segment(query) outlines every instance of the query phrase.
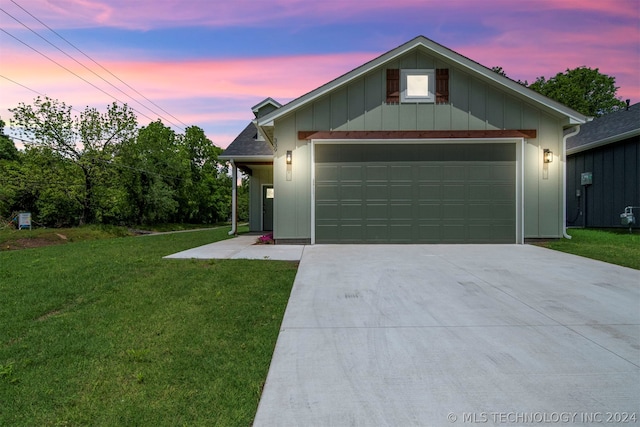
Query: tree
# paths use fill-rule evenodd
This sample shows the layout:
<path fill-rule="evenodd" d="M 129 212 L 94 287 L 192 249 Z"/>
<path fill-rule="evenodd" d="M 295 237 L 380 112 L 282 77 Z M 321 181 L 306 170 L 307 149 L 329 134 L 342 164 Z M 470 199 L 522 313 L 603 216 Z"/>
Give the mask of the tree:
<path fill-rule="evenodd" d="M 19 153 L 14 143 L 4 132 L 5 123 L 0 117 L 0 160 L 5 160 L 14 161 L 19 159 Z"/>
<path fill-rule="evenodd" d="M 189 168 L 182 183 L 181 200 L 178 221 L 201 223 L 213 223 L 224 220 L 228 217 L 231 198 L 231 183 L 226 164 L 218 162 L 218 157 L 221 153 L 222 149 L 214 145 L 206 136 L 201 128 L 194 126 L 190 126 L 186 130 L 184 135 L 180 137 L 181 145 Z"/>
<path fill-rule="evenodd" d="M 149 224 L 169 221 L 178 210 L 177 192 L 178 182 L 183 179 L 187 164 L 184 160 L 174 131 L 158 120 L 139 129 L 137 137 L 122 144 L 116 156 L 116 163 L 121 169 L 121 180 L 126 196 L 124 209 L 128 210 L 125 218 L 138 224 Z"/>
<path fill-rule="evenodd" d="M 601 73 L 598 68 L 593 69 L 582 66 L 574 69 L 567 69 L 565 73 L 559 73 L 547 80 L 544 76 L 538 77 L 535 82 L 531 84 L 529 88 L 561 103 L 587 116 L 598 117 L 625 107 L 625 103 L 620 99 L 616 97 L 617 88 L 615 84 L 615 78 Z"/>
<path fill-rule="evenodd" d="M 25 145 L 29 147 L 37 147 L 50 150 L 71 162 L 80 173 L 81 190 L 75 195 L 82 208 L 78 221 L 80 225 L 95 220 L 101 209 L 109 205 L 109 201 L 99 198 L 101 187 L 107 179 L 111 169 L 108 168 L 118 145 L 133 138 L 137 129 L 137 119 L 132 110 L 126 105 L 111 104 L 105 113 L 100 113 L 94 108 L 87 107 L 79 116 L 71 116 L 72 107 L 54 99 L 37 97 L 32 106 L 21 103 L 15 108 L 10 110 L 13 114 L 12 124 L 18 129 L 18 134 L 26 140 Z M 78 182 L 68 182 L 72 186 Z"/>

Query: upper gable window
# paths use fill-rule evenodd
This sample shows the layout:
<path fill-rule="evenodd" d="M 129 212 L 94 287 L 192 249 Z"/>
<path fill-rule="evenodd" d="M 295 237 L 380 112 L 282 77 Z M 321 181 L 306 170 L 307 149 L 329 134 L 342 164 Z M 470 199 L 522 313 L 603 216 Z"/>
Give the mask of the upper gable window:
<path fill-rule="evenodd" d="M 411 103 L 426 103 L 445 104 L 449 103 L 449 70 L 445 68 L 440 68 L 433 70 L 408 69 L 402 70 L 390 68 L 386 70 L 386 104 Z"/>
<path fill-rule="evenodd" d="M 400 73 L 400 102 L 405 103 L 435 103 L 436 99 L 435 88 L 435 70 L 431 69 L 402 69 Z"/>

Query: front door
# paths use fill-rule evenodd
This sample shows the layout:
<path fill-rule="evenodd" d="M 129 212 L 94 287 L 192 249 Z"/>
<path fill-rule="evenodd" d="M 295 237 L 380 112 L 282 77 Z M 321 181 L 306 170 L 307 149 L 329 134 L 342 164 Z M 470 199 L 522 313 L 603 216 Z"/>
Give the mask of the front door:
<path fill-rule="evenodd" d="M 274 190 L 272 185 L 263 185 L 262 204 L 263 209 L 262 224 L 263 224 L 262 229 L 264 231 L 273 231 L 273 208 Z"/>

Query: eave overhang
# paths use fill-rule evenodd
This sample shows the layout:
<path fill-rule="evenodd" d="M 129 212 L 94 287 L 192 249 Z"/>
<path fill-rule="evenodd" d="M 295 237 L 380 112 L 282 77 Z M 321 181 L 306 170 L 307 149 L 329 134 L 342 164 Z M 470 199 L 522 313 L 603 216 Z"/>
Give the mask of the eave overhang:
<path fill-rule="evenodd" d="M 603 146 L 638 136 L 640 136 L 640 129 L 635 129 L 635 130 L 612 136 L 595 141 L 575 147 L 567 149 L 567 155 L 571 155 Z"/>

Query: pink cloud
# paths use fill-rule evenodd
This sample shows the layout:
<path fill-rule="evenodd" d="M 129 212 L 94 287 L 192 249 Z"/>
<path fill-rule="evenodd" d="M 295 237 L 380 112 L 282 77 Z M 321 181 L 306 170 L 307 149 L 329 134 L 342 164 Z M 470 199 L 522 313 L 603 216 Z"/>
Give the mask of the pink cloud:
<path fill-rule="evenodd" d="M 184 123 L 202 127 L 217 145 L 224 146 L 233 140 L 217 140 L 219 136 L 228 137 L 232 132 L 223 130 L 233 123 L 238 133 L 253 118 L 250 107 L 270 95 L 284 103 L 303 94 L 373 58 L 373 54 L 361 53 L 332 55 L 313 55 L 243 59 L 179 61 L 98 61 L 106 68 Z M 69 60 L 62 58 L 55 59 L 102 90 L 96 89 L 53 63 L 20 50 L 2 51 L 9 59 L 0 74 L 15 82 L 0 78 L 0 115 L 6 122 L 10 116 L 8 109 L 17 106 L 19 102 L 31 103 L 37 92 L 62 101 L 81 111 L 86 105 L 102 109 L 115 100 L 108 93 L 137 110 L 140 123 L 144 124 L 161 116 L 166 124 L 182 125 L 103 72 L 99 73 L 125 92 L 149 107 L 153 112 L 142 106 Z M 255 70 L 267 70 L 257 76 Z"/>

